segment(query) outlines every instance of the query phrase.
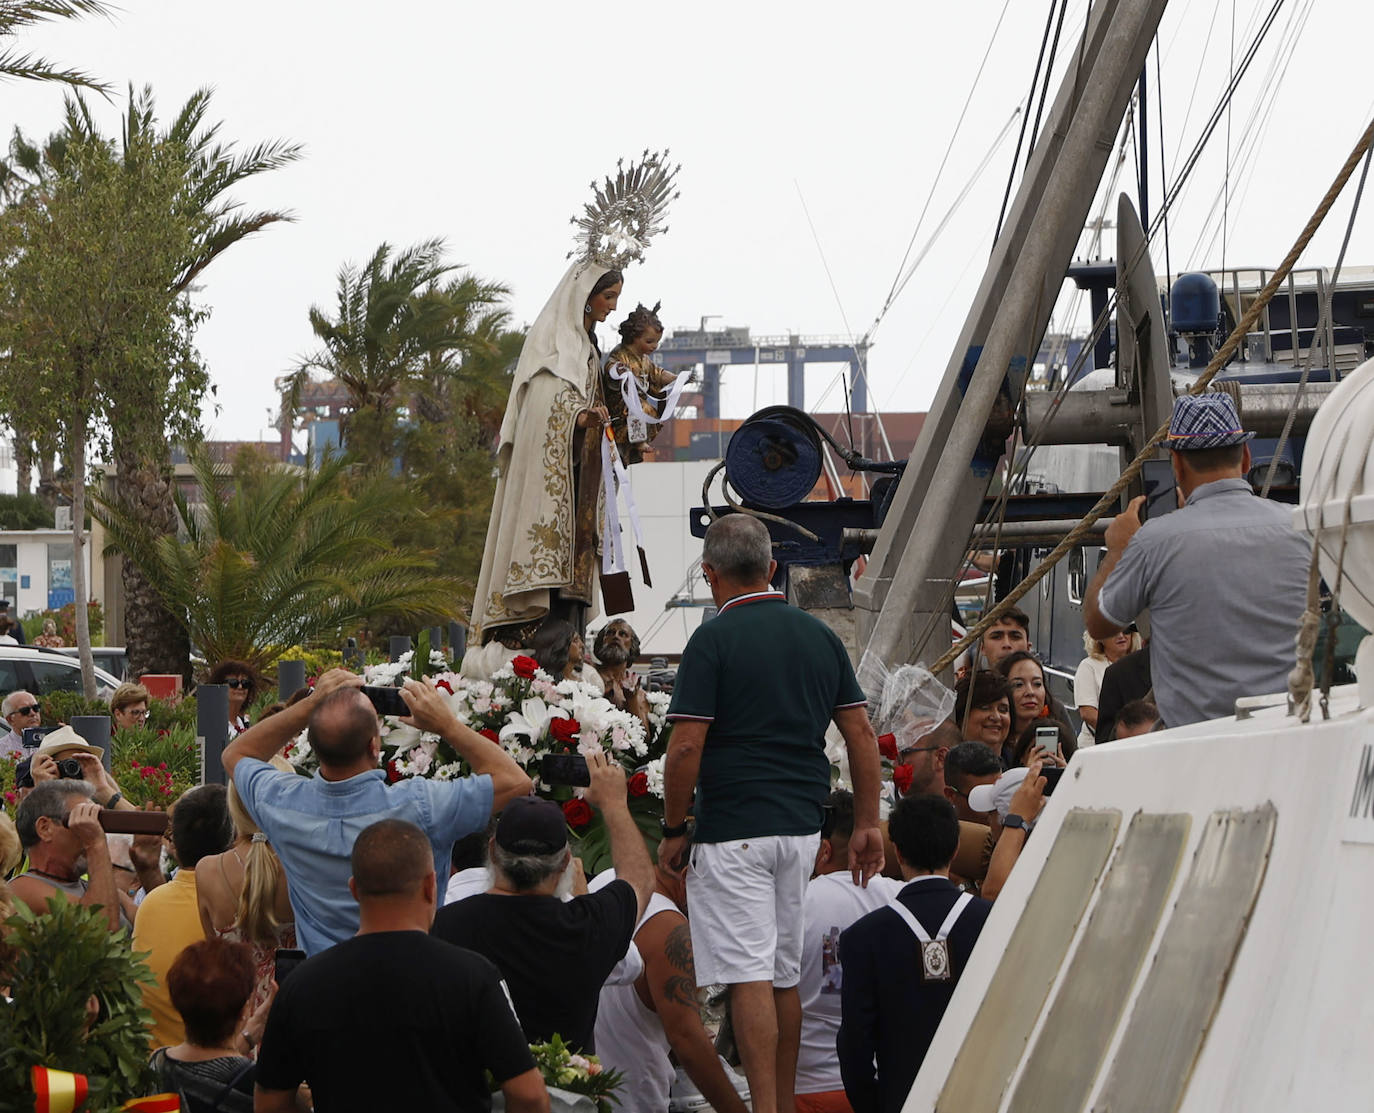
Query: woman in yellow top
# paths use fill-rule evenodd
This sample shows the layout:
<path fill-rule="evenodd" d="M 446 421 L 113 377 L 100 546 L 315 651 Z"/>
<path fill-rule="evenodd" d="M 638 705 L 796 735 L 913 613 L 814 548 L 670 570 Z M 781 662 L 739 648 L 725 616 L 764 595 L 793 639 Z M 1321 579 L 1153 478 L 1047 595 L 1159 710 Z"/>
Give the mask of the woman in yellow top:
<path fill-rule="evenodd" d="M 628 465 L 653 456 L 651 443 L 660 431 L 665 407 L 666 393 L 677 377 L 654 363 L 651 357 L 661 341 L 664 329 L 657 313 L 661 303 L 656 303 L 652 310 L 639 304 L 618 327 L 622 340 L 606 360 L 602 375 L 602 392 L 621 459 Z M 643 416 L 656 420 L 647 421 L 632 412 L 627 404 L 627 393 L 635 392 Z"/>

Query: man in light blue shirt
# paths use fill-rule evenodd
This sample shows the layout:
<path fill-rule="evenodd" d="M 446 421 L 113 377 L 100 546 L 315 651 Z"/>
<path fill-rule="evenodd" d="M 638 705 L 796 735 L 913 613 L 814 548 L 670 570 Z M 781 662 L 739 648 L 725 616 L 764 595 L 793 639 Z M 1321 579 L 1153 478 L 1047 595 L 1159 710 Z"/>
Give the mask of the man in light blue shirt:
<path fill-rule="evenodd" d="M 1237 697 L 1284 692 L 1295 658 L 1294 640 L 1305 605 L 1310 548 L 1292 525 L 1290 508 L 1256 497 L 1246 477 L 1252 463 L 1248 439 L 1229 395 L 1210 393 L 1176 398 L 1168 442 L 1177 488 L 1185 501 L 1179 510 L 1140 522 L 1141 497 L 1115 518 L 1106 535 L 1107 552 L 1084 600 L 1084 620 L 1091 637 L 1102 640 L 1117 633 L 1148 607 L 1151 616 L 1150 666 L 1155 698 L 1164 725 L 1174 727 L 1232 715 Z"/>
<path fill-rule="evenodd" d="M 357 834 L 382 818 L 402 818 L 419 826 L 430 840 L 438 876 L 447 876 L 452 845 L 457 839 L 485 827 L 493 811 L 499 811 L 511 798 L 531 792 L 532 782 L 504 749 L 458 722 L 434 688 L 410 679 L 400 691 L 412 714 L 401 721 L 441 736 L 472 768 L 474 776 L 447 782 L 411 778 L 388 787 L 380 764 L 379 720 L 372 704 L 360 690 L 362 678 L 339 668 L 321 676 L 311 696 L 243 732 L 223 751 L 223 763 L 246 810 L 269 839 L 286 872 L 300 946 L 311 956 L 357 933 L 359 909 L 349 890 L 350 857 Z M 278 770 L 267 761 L 307 727 L 309 743 L 320 761 L 319 770 L 310 778 Z"/>

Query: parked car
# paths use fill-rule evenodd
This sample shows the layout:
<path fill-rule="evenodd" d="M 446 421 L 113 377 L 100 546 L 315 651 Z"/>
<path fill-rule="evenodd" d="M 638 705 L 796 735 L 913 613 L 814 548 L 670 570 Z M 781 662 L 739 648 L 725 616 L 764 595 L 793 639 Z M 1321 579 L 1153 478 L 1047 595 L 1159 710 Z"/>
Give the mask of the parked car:
<path fill-rule="evenodd" d="M 127 679 L 127 655 L 124 647 L 92 646 L 92 653 L 95 665 L 116 677 L 122 682 Z M 64 647 L 56 652 L 76 658 L 79 652 L 78 647 Z"/>
<path fill-rule="evenodd" d="M 23 690 L 40 697 L 55 691 L 82 691 L 80 661 L 62 652 L 26 646 L 0 645 L 0 698 L 15 690 Z M 107 700 L 121 683 L 115 675 L 97 665 L 95 672 L 98 695 Z"/>

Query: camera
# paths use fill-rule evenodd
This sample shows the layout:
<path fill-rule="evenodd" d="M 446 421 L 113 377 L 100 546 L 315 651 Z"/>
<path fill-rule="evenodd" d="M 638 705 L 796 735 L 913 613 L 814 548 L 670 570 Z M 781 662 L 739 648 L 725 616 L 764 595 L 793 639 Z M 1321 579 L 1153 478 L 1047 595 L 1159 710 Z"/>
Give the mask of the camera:
<path fill-rule="evenodd" d="M 83 779 L 83 770 L 80 762 L 71 758 L 64 758 L 56 761 L 59 779 L 71 779 L 78 780 Z"/>

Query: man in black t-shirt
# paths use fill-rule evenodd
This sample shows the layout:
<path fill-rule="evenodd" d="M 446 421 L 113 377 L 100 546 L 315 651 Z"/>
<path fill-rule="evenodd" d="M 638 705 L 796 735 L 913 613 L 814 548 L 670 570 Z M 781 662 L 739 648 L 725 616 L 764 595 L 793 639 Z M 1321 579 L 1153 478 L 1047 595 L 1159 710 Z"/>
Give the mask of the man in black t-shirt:
<path fill-rule="evenodd" d="M 637 923 L 655 886 L 654 871 L 644 840 L 628 810 L 625 771 L 601 753 L 587 756 L 592 781 L 584 799 L 602 812 L 610 838 L 612 860 L 618 879 L 596 893 L 561 901 L 556 893 L 571 861 L 565 817 L 557 804 L 534 797 L 517 798 L 505 807 L 490 844 L 492 890 L 445 907 L 438 913 L 433 930 L 435 936 L 477 952 L 494 962 L 506 980 L 519 1021 L 530 1043 L 545 1042 L 556 1033 L 573 1049 L 592 1053 L 599 993 L 609 974 L 628 950 Z"/>
<path fill-rule="evenodd" d="M 318 1113 L 371 1113 L 385 1109 L 413 1109 L 436 1113 L 464 1113 L 491 1108 L 484 1070 L 498 1082 L 511 1113 L 549 1113 L 549 1096 L 495 967 L 481 957 L 429 937 L 438 894 L 431 844 L 418 826 L 388 818 L 361 831 L 352 850 L 350 888 L 360 907 L 360 933 L 307 960 L 281 987 L 271 1010 L 258 1058 L 255 1109 L 260 1113 L 293 1113 L 297 1085 L 308 1082 Z M 385 1033 L 384 1047 L 365 1048 L 371 1033 Z"/>

